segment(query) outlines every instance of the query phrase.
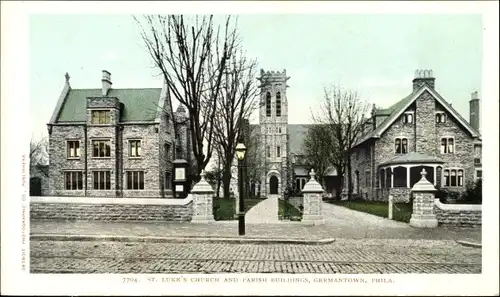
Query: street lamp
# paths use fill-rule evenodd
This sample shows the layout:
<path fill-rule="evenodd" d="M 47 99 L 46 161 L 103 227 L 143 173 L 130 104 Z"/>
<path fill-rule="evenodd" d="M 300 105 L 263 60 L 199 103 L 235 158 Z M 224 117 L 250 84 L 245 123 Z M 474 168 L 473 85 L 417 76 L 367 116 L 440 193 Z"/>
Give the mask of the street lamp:
<path fill-rule="evenodd" d="M 244 208 L 243 185 L 243 161 L 245 157 L 246 149 L 245 145 L 240 140 L 235 149 L 238 160 L 238 169 L 239 191 L 239 204 L 238 221 L 238 225 L 239 235 L 245 235 L 245 215 Z"/>

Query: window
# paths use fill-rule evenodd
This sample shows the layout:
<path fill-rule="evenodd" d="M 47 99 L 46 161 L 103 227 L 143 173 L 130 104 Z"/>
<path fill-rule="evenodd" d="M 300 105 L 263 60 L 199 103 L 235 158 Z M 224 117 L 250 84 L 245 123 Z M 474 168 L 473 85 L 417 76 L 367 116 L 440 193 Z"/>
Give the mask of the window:
<path fill-rule="evenodd" d="M 280 92 L 277 92 L 276 95 L 276 116 L 279 117 L 281 116 L 281 96 Z"/>
<path fill-rule="evenodd" d="M 481 165 L 481 158 L 474 158 L 474 164 L 477 165 Z"/>
<path fill-rule="evenodd" d="M 165 184 L 164 188 L 167 189 L 172 189 L 172 177 L 170 172 L 166 172 L 165 175 Z"/>
<path fill-rule="evenodd" d="M 475 144 L 474 147 L 474 153 L 476 156 L 480 156 L 482 153 L 482 149 L 481 145 Z"/>
<path fill-rule="evenodd" d="M 277 133 L 281 134 L 282 132 L 282 130 L 280 126 L 278 126 L 277 129 Z"/>
<path fill-rule="evenodd" d="M 441 153 L 444 154 L 450 154 L 454 152 L 454 139 L 452 138 L 442 138 L 441 141 Z"/>
<path fill-rule="evenodd" d="M 93 145 L 93 157 L 110 157 L 110 152 L 111 150 L 110 145 L 110 141 L 108 140 L 94 140 L 92 141 Z"/>
<path fill-rule="evenodd" d="M 267 146 L 267 157 L 270 158 L 271 156 L 271 150 L 270 146 Z"/>
<path fill-rule="evenodd" d="M 444 182 L 444 186 L 450 186 L 450 171 L 448 170 L 444 170 L 443 172 Z"/>
<path fill-rule="evenodd" d="M 464 177 L 463 175 L 464 173 L 462 169 L 446 169 L 443 171 L 444 181 L 444 186 L 457 187 L 462 187 L 464 184 Z"/>
<path fill-rule="evenodd" d="M 270 134 L 272 133 L 272 129 L 269 125 L 267 128 L 267 133 Z"/>
<path fill-rule="evenodd" d="M 99 110 L 97 111 L 92 111 L 92 124 L 109 124 L 111 123 L 110 112 L 109 110 Z"/>
<path fill-rule="evenodd" d="M 271 96 L 270 92 L 267 92 L 266 95 L 266 116 L 269 117 L 271 116 Z"/>
<path fill-rule="evenodd" d="M 127 174 L 127 189 L 132 190 L 143 190 L 144 188 L 144 171 L 128 171 Z"/>
<path fill-rule="evenodd" d="M 458 186 L 463 186 L 463 170 L 458 170 Z"/>
<path fill-rule="evenodd" d="M 280 158 L 281 157 L 281 153 L 280 146 L 277 146 L 276 154 L 277 158 Z"/>
<path fill-rule="evenodd" d="M 408 152 L 408 140 L 405 138 L 396 138 L 395 141 L 395 150 L 397 154 L 407 154 Z"/>
<path fill-rule="evenodd" d="M 80 171 L 71 171 L 69 172 L 65 172 L 65 189 L 68 190 L 82 190 L 83 188 L 83 173 Z"/>
<path fill-rule="evenodd" d="M 67 144 L 67 157 L 70 158 L 76 158 L 80 157 L 80 148 L 79 146 L 80 142 L 78 141 L 68 141 Z"/>
<path fill-rule="evenodd" d="M 370 174 L 370 170 L 366 170 L 365 173 L 365 185 L 367 188 L 370 187 L 370 181 L 371 177 Z"/>
<path fill-rule="evenodd" d="M 482 170 L 476 170 L 476 179 L 482 179 Z"/>
<path fill-rule="evenodd" d="M 171 145 L 166 143 L 167 144 L 164 144 L 165 151 L 165 155 L 167 160 L 171 160 L 172 159 L 170 155 Z"/>
<path fill-rule="evenodd" d="M 93 183 L 94 187 L 92 187 L 96 190 L 109 190 L 111 189 L 110 180 L 110 171 L 94 171 L 93 174 Z"/>
<path fill-rule="evenodd" d="M 132 157 L 140 157 L 141 155 L 141 140 L 130 140 L 129 143 L 129 156 Z"/>
<path fill-rule="evenodd" d="M 438 112 L 440 113 L 436 113 L 436 123 L 445 123 L 446 121 L 446 114 L 443 112 Z"/>
<path fill-rule="evenodd" d="M 402 117 L 402 122 L 406 124 L 409 123 L 413 123 L 413 113 L 406 112 L 408 113 L 404 113 Z"/>

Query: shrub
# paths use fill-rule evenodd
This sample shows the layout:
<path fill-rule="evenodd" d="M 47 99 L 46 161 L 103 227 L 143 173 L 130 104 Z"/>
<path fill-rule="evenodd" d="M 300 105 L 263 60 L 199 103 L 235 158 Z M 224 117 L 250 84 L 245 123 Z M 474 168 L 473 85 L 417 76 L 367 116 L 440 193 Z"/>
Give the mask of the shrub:
<path fill-rule="evenodd" d="M 466 189 L 462 194 L 460 197 L 460 203 L 475 204 L 482 204 L 482 179 L 479 179 L 474 182 L 469 182 L 466 187 Z"/>

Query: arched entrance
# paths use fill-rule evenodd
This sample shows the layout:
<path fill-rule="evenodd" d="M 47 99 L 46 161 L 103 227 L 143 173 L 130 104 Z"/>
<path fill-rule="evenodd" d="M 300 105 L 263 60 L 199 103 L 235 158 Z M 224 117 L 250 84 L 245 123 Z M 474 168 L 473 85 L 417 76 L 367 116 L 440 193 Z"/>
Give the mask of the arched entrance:
<path fill-rule="evenodd" d="M 278 188 L 279 182 L 277 177 L 273 175 L 273 176 L 270 177 L 270 194 L 278 194 Z"/>

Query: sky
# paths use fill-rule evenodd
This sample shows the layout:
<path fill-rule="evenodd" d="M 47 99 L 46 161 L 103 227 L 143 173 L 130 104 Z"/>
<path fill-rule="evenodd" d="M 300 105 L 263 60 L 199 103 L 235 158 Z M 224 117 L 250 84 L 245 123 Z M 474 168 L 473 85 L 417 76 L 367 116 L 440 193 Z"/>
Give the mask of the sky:
<path fill-rule="evenodd" d="M 432 69 L 436 80 L 436 89 L 465 119 L 469 119 L 469 102 L 471 92 L 478 91 L 481 98 L 483 35 L 482 15 L 478 14 L 414 14 L 259 14 L 249 15 L 238 15 L 238 25 L 243 47 L 249 57 L 258 59 L 258 70 L 287 70 L 287 75 L 291 77 L 288 82 L 289 124 L 311 123 L 311 113 L 315 112 L 323 93 L 323 88 L 332 84 L 359 91 L 362 100 L 380 107 L 388 107 L 411 92 L 415 69 Z M 79 14 L 67 15 L 44 15 L 30 15 L 29 26 L 30 103 L 32 137 L 39 138 L 47 135 L 46 124 L 49 120 L 64 85 L 64 74 L 68 71 L 72 88 L 100 88 L 101 70 L 110 70 L 114 88 L 129 88 L 162 87 L 162 79 L 145 49 L 136 23 L 131 15 Z M 255 113 L 252 122 L 258 121 Z"/>

